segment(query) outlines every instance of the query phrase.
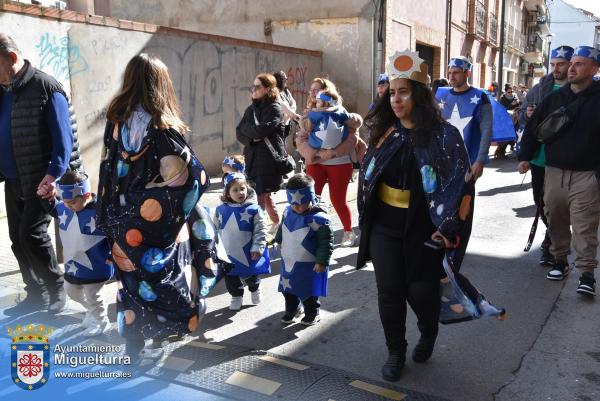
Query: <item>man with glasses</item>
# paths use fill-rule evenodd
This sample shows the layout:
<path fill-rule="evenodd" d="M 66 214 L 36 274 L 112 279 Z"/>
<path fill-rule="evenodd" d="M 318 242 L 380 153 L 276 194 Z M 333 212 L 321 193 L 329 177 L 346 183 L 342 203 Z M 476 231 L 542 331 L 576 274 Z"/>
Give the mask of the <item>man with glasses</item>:
<path fill-rule="evenodd" d="M 0 159 L 0 180 L 5 182 L 5 198 L 10 240 L 25 286 L 26 298 L 15 306 L 4 310 L 7 315 L 18 315 L 34 311 L 45 310 L 56 314 L 64 308 L 66 300 L 63 288 L 63 279 L 47 229 L 51 219 L 48 213 L 48 201 L 56 195 L 55 183 L 68 168 L 77 169 L 81 166 L 78 147 L 74 145 L 74 137 L 71 121 L 75 121 L 70 114 L 66 95 L 61 85 L 56 79 L 33 67 L 29 61 L 24 59 L 14 40 L 8 35 L 0 33 L 0 148 L 2 152 Z"/>

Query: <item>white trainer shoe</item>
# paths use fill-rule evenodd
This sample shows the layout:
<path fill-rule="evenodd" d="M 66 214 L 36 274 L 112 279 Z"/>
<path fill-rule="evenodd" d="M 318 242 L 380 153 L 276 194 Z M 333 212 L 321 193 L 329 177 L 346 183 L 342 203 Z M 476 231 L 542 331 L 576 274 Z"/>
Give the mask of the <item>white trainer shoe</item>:
<path fill-rule="evenodd" d="M 260 304 L 261 300 L 261 291 L 259 287 L 256 291 L 252 292 L 251 293 L 251 302 L 255 305 Z"/>
<path fill-rule="evenodd" d="M 343 236 L 341 244 L 342 247 L 349 247 L 353 246 L 356 239 L 356 236 L 353 231 L 345 231 L 343 235 Z"/>
<path fill-rule="evenodd" d="M 230 304 L 229 309 L 234 311 L 238 311 L 241 309 L 243 302 L 243 296 L 239 296 L 241 297 L 232 297 L 231 300 Z"/>
<path fill-rule="evenodd" d="M 92 337 L 108 333 L 111 329 L 111 325 L 108 319 L 105 318 L 100 321 L 94 321 L 94 323 L 89 326 L 87 330 L 82 333 L 83 336 L 88 337 Z"/>
<path fill-rule="evenodd" d="M 87 329 L 94 324 L 96 324 L 96 321 L 92 314 L 88 312 L 86 312 L 84 319 L 83 319 L 81 324 L 82 328 Z"/>

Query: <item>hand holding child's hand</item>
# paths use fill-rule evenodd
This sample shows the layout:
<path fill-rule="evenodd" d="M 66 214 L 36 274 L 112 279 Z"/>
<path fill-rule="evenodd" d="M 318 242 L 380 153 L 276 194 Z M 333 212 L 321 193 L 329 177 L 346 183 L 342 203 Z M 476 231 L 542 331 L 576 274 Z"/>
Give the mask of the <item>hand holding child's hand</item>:
<path fill-rule="evenodd" d="M 315 265 L 313 269 L 316 273 L 321 273 L 325 271 L 326 269 L 325 265 L 324 265 L 320 263 L 315 263 Z"/>
<path fill-rule="evenodd" d="M 251 259 L 254 260 L 258 260 L 260 257 L 262 255 L 258 252 L 251 252 Z"/>

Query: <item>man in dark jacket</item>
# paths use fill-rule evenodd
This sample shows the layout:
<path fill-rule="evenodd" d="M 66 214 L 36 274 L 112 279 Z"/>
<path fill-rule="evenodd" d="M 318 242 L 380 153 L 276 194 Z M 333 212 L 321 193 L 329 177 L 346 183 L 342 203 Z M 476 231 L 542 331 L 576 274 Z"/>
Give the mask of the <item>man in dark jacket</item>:
<path fill-rule="evenodd" d="M 546 275 L 549 280 L 561 280 L 568 275 L 567 255 L 571 244 L 571 233 L 569 227 L 573 230 L 573 246 L 576 252 L 575 265 L 581 272 L 577 292 L 586 295 L 595 296 L 594 270 L 597 266 L 598 229 L 600 216 L 600 115 L 600 83 L 593 80 L 594 75 L 598 72 L 600 64 L 600 51 L 592 47 L 580 46 L 574 52 L 568 72 L 568 85 L 546 97 L 536 109 L 525 129 L 521 145 L 519 171 L 524 174 L 529 168 L 529 163 L 540 145 L 536 138 L 536 131 L 544 119 L 564 105 L 570 109 L 572 122 L 554 136 L 553 140 L 546 144 L 545 203 L 545 213 L 549 223 L 549 231 L 552 242 L 550 250 L 556 261 L 553 269 Z"/>
<path fill-rule="evenodd" d="M 521 106 L 519 120 L 521 126 L 525 126 L 528 120 L 527 113 L 527 107 L 531 104 L 534 108 L 538 104 L 551 93 L 558 90 L 567 84 L 567 76 L 570 60 L 573 54 L 574 48 L 567 46 L 559 46 L 551 51 L 550 68 L 551 66 L 551 74 L 543 77 L 528 93 L 525 101 Z M 536 153 L 531 160 L 529 160 L 531 171 L 533 195 L 535 205 L 540 210 L 543 223 L 548 227 L 548 222 L 543 212 L 544 208 L 543 196 L 544 192 L 545 158 L 545 146 L 541 145 Z M 550 251 L 551 240 L 547 230 L 542 245 L 542 254 L 540 258 L 539 263 L 544 266 L 554 266 L 554 259 Z"/>
<path fill-rule="evenodd" d="M 10 238 L 13 252 L 18 262 L 27 295 L 25 299 L 15 306 L 4 311 L 6 315 L 17 315 L 42 309 L 56 314 L 64 308 L 66 300 L 63 288 L 63 279 L 47 229 L 51 219 L 48 213 L 48 200 L 56 195 L 55 183 L 69 167 L 75 168 L 80 166 L 78 150 L 72 154 L 74 140 L 67 98 L 60 83 L 50 76 L 33 67 L 29 61 L 24 59 L 15 42 L 10 36 L 0 33 L 0 147 L 3 151 L 0 160 L 0 181 L 5 181 L 5 198 Z"/>

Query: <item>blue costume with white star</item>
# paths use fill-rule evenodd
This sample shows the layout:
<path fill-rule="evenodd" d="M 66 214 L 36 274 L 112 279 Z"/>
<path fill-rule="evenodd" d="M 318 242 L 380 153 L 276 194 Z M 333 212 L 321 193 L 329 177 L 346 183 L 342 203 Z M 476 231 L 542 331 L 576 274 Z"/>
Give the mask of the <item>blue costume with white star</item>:
<path fill-rule="evenodd" d="M 96 218 L 95 203 L 91 201 L 82 211 L 74 212 L 65 206 L 63 202 L 58 201 L 52 213 L 59 221 L 59 233 L 63 248 L 63 253 L 65 257 L 65 280 L 73 284 L 87 284 L 107 281 L 114 276 L 114 268 L 110 260 L 110 247 L 107 239 L 101 231 L 96 228 L 95 222 Z"/>
<path fill-rule="evenodd" d="M 257 229 L 258 219 L 262 219 L 262 211 L 259 205 L 253 200 L 243 204 L 229 203 L 224 203 L 216 208 L 216 225 L 228 256 L 234 267 L 227 275 L 246 277 L 261 274 L 270 274 L 270 261 L 264 230 L 264 223 Z M 258 260 L 252 260 L 250 252 L 258 252 L 262 254 Z M 259 246 L 260 241 L 265 243 Z"/>
<path fill-rule="evenodd" d="M 482 134 L 480 127 L 481 117 L 481 107 L 483 103 L 483 98 L 486 97 L 491 104 L 493 117 L 492 130 L 492 141 L 511 141 L 515 139 L 515 132 L 513 124 L 509 114 L 496 100 L 485 91 L 478 88 L 472 87 L 465 93 L 456 93 L 447 87 L 439 87 L 435 95 L 439 104 L 442 117 L 457 128 L 462 135 L 471 163 L 474 163 L 478 157 Z"/>
<path fill-rule="evenodd" d="M 308 136 L 308 144 L 315 149 L 334 149 L 348 137 L 349 133 L 349 129 L 344 124 L 350 116 L 343 106 L 335 106 L 324 111 L 310 111 L 307 116 L 312 124 L 312 129 Z"/>
<path fill-rule="evenodd" d="M 276 240 L 281 239 L 282 266 L 278 291 L 296 295 L 301 301 L 312 296 L 318 297 L 327 295 L 327 282 L 329 265 L 323 273 L 318 273 L 313 270 L 317 262 L 324 263 L 318 260 L 318 247 L 324 245 L 319 243 L 318 235 L 319 229 L 329 230 L 331 235 L 330 218 L 321 208 L 316 207 L 301 215 L 296 213 L 288 206 L 284 212 L 282 222 Z M 328 265 L 332 247 L 329 251 L 325 265 Z"/>

